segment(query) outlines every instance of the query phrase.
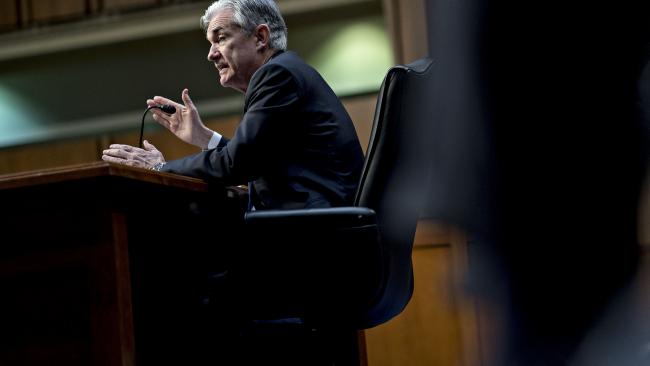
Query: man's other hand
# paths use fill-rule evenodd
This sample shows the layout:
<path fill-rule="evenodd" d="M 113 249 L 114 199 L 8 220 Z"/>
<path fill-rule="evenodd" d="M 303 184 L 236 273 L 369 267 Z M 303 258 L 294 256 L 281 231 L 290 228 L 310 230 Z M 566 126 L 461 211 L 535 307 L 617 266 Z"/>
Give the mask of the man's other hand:
<path fill-rule="evenodd" d="M 118 144 L 111 144 L 108 149 L 103 151 L 102 160 L 109 162 L 147 169 L 151 169 L 154 165 L 166 161 L 160 151 L 156 149 L 154 145 L 145 140 L 144 143 L 144 149 L 128 145 Z"/>
<path fill-rule="evenodd" d="M 158 109 L 152 109 L 153 119 L 161 125 L 169 130 L 180 139 L 188 143 L 204 149 L 206 149 L 214 131 L 207 128 L 201 120 L 197 110 L 190 97 L 188 89 L 184 89 L 181 96 L 184 104 L 180 104 L 162 96 L 156 96 L 152 99 L 146 100 L 149 107 L 162 104 L 166 104 L 174 106 L 177 111 L 173 114 L 168 114 Z"/>

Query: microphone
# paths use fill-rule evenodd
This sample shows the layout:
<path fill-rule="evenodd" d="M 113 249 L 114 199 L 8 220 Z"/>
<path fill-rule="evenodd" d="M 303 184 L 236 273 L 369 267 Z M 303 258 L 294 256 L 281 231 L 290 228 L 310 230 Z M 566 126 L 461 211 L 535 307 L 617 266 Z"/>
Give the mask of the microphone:
<path fill-rule="evenodd" d="M 172 114 L 176 112 L 176 110 L 174 106 L 170 105 L 160 105 L 159 108 L 164 112 L 168 114 Z"/>
<path fill-rule="evenodd" d="M 142 148 L 143 146 L 143 133 L 144 123 L 145 117 L 148 111 L 152 109 L 159 109 L 168 114 L 173 114 L 176 112 L 176 108 L 174 106 L 165 104 L 166 105 L 158 105 L 147 107 L 142 116 L 141 126 L 139 140 L 139 147 Z"/>

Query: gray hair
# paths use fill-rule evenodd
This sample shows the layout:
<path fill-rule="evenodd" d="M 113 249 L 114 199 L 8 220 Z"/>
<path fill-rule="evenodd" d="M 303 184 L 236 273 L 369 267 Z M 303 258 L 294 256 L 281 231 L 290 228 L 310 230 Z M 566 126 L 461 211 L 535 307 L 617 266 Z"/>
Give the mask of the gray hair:
<path fill-rule="evenodd" d="M 270 37 L 269 48 L 277 50 L 286 50 L 287 46 L 287 29 L 283 18 L 277 6 L 273 0 L 217 0 L 206 9 L 205 13 L 201 18 L 201 27 L 206 31 L 210 22 L 216 14 L 224 9 L 228 8 L 232 10 L 234 23 L 238 25 L 249 36 L 259 24 L 268 24 L 270 31 Z"/>

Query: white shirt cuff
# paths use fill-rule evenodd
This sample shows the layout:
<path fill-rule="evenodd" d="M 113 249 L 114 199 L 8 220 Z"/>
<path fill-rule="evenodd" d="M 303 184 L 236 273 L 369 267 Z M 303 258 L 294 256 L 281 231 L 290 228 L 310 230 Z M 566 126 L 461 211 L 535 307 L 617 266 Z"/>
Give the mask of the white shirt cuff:
<path fill-rule="evenodd" d="M 213 132 L 213 134 L 208 144 L 207 149 L 213 149 L 217 147 L 222 137 L 223 136 L 216 132 Z"/>

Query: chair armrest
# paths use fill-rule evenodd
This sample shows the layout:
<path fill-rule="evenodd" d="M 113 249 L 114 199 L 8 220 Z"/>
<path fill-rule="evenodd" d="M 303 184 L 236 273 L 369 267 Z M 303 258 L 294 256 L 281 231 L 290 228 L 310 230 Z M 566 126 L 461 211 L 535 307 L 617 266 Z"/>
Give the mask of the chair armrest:
<path fill-rule="evenodd" d="M 309 226 L 316 225 L 322 228 L 334 228 L 355 227 L 376 224 L 376 213 L 371 209 L 363 207 L 335 207 L 333 208 L 303 209 L 287 210 L 270 210 L 250 211 L 245 214 L 245 222 L 247 226 L 284 226 L 305 225 Z"/>

